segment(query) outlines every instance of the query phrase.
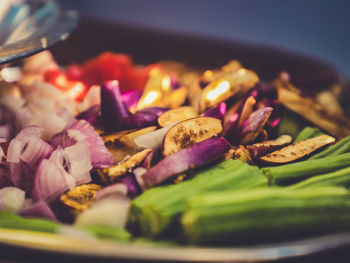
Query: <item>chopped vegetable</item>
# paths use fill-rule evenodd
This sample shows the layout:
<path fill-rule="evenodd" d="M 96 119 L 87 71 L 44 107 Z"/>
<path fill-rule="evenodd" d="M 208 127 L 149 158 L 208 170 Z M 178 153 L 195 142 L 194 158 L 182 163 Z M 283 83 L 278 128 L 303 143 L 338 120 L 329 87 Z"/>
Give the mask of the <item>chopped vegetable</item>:
<path fill-rule="evenodd" d="M 120 90 L 118 80 L 113 80 L 115 81 L 110 81 L 101 86 L 101 112 L 104 129 L 108 132 L 115 132 L 121 130 L 123 124 L 123 120 L 128 116 L 128 112 L 124 104 Z"/>
<path fill-rule="evenodd" d="M 318 233 L 323 233 L 348 229 L 348 224 L 350 217 L 349 193 L 345 188 L 325 187 L 323 188 L 315 188 L 285 191 L 284 189 L 261 189 L 227 193 L 213 193 L 194 197 L 188 200 L 187 208 L 181 220 L 187 242 L 198 244 L 212 244 L 253 243 L 279 240 Z"/>
<path fill-rule="evenodd" d="M 335 140 L 333 137 L 326 135 L 320 135 L 313 138 L 298 142 L 267 154 L 261 157 L 260 156 L 260 160 L 268 164 L 280 164 L 292 162 L 296 160 L 301 159 L 322 148 L 335 142 Z"/>
<path fill-rule="evenodd" d="M 219 79 L 216 79 L 205 87 L 201 95 L 200 104 L 200 111 L 202 112 L 209 108 L 218 104 L 228 99 L 233 96 L 243 94 L 252 89 L 259 79 L 255 72 L 242 68 L 241 69 L 228 72 L 221 75 Z"/>
<path fill-rule="evenodd" d="M 221 121 L 217 119 L 209 117 L 197 117 L 191 119 L 185 120 L 171 127 L 167 133 L 164 138 L 163 145 L 163 155 L 166 156 L 170 155 L 204 140 L 221 133 L 222 129 Z"/>
<path fill-rule="evenodd" d="M 129 158 L 123 162 L 117 165 L 109 167 L 98 171 L 101 177 L 105 178 L 108 182 L 112 182 L 116 180 L 118 176 L 119 177 L 126 174 L 128 172 L 133 168 L 139 165 L 147 156 L 152 150 L 150 149 L 145 149 L 133 155 Z"/>
<path fill-rule="evenodd" d="M 305 127 L 298 135 L 295 139 L 294 142 L 295 143 L 302 141 L 319 136 L 320 135 L 324 134 L 320 129 L 313 127 Z"/>
<path fill-rule="evenodd" d="M 310 161 L 312 159 L 326 158 L 325 157 L 338 155 L 343 153 L 347 153 L 350 152 L 350 136 L 348 136 L 339 141 L 335 144 L 322 151 L 321 152 L 310 157 Z"/>
<path fill-rule="evenodd" d="M 349 135 L 350 135 L 350 121 L 346 117 L 344 113 L 342 115 L 336 114 L 331 113 L 323 106 L 319 104 L 314 100 L 308 97 L 302 96 L 298 90 L 288 82 L 280 81 L 276 81 L 276 85 L 278 88 L 278 100 L 285 106 L 291 110 L 299 114 L 316 125 L 330 134 L 334 136 L 338 139 L 341 139 Z M 343 127 L 340 130 L 339 127 Z"/>
<path fill-rule="evenodd" d="M 165 181 L 175 175 L 185 172 L 190 169 L 196 168 L 203 165 L 220 158 L 229 150 L 230 144 L 223 138 L 209 138 L 179 151 L 175 153 L 170 155 L 163 159 L 156 165 L 149 169 L 143 176 L 144 183 L 147 188 L 157 185 Z"/>
<path fill-rule="evenodd" d="M 163 114 L 159 116 L 158 120 L 158 124 L 162 127 L 168 127 L 168 126 L 173 124 L 173 123 L 185 120 L 199 116 L 198 115 L 197 110 L 194 108 L 190 106 L 185 106 L 173 109 L 172 109 L 163 113 Z"/>
<path fill-rule="evenodd" d="M 350 153 L 345 153 L 335 156 L 331 156 L 327 158 L 323 158 L 311 160 L 308 160 L 290 164 L 274 167 L 262 168 L 262 173 L 268 178 L 270 185 L 287 185 L 295 183 L 306 179 L 310 177 L 319 175 L 334 171 L 348 166 L 350 165 Z"/>
<path fill-rule="evenodd" d="M 195 174 L 194 178 L 183 182 L 179 184 L 153 188 L 146 191 L 139 197 L 132 201 L 131 206 L 129 224 L 134 233 L 154 237 L 163 235 L 167 233 L 172 237 L 176 232 L 178 228 L 180 215 L 185 211 L 186 203 L 189 197 L 202 193 L 207 193 L 213 191 L 233 191 L 243 189 L 255 188 L 267 186 L 267 180 L 262 176 L 257 167 L 250 166 L 240 161 L 234 160 L 228 160 L 215 165 L 209 169 L 205 169 Z"/>
<path fill-rule="evenodd" d="M 277 138 L 278 139 L 266 141 L 260 143 L 256 143 L 251 145 L 247 145 L 246 147 L 252 157 L 252 158 L 256 159 L 256 158 L 270 153 L 276 150 L 278 150 L 288 145 L 292 142 L 292 137 L 288 135 L 282 135 Z"/>

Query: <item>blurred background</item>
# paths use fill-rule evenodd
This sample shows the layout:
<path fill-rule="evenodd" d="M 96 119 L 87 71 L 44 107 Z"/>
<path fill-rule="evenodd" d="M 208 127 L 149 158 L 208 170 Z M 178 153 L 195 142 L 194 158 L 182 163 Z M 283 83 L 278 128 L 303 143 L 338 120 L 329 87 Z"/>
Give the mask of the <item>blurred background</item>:
<path fill-rule="evenodd" d="M 81 14 L 128 25 L 192 34 L 264 44 L 278 47 L 317 57 L 328 62 L 350 77 L 350 0 L 296 0 L 290 1 L 274 0 L 147 0 L 60 0 L 64 6 L 78 10 Z"/>

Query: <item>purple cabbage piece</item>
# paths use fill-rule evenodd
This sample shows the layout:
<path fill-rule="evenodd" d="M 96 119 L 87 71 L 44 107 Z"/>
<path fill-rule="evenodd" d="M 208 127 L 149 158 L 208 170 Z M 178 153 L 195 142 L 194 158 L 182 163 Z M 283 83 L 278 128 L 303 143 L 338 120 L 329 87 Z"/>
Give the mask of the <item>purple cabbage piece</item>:
<path fill-rule="evenodd" d="M 82 112 L 76 116 L 77 119 L 81 119 L 86 121 L 92 125 L 96 125 L 100 120 L 101 116 L 101 109 L 100 105 L 95 105 Z"/>
<path fill-rule="evenodd" d="M 230 143 L 222 137 L 213 137 L 206 140 L 200 142 L 191 146 L 180 151 L 170 155 L 161 160 L 158 164 L 149 169 L 143 176 L 144 183 L 146 188 L 149 188 L 162 183 L 175 175 L 185 172 L 190 169 L 203 165 L 211 161 L 221 158 L 231 147 Z"/>
<path fill-rule="evenodd" d="M 106 132 L 116 132 L 122 129 L 123 123 L 123 119 L 129 115 L 122 98 L 120 90 L 118 81 L 114 80 L 115 81 L 109 81 L 105 83 L 101 87 L 101 113 L 103 125 Z"/>
<path fill-rule="evenodd" d="M 125 105 L 129 111 L 130 112 L 132 112 L 135 108 L 136 110 L 137 104 L 142 95 L 142 92 L 139 90 L 131 90 L 124 92 L 122 95 L 122 99 Z"/>
<path fill-rule="evenodd" d="M 156 107 L 149 107 L 136 112 L 135 114 L 130 115 L 122 121 L 124 121 L 124 127 L 127 129 L 135 129 L 140 128 L 157 125 L 158 121 L 158 117 L 169 109 L 170 108 Z"/>
<path fill-rule="evenodd" d="M 223 120 L 226 113 L 226 103 L 222 102 L 216 106 L 207 110 L 203 115 L 206 117 L 211 117 L 216 118 L 222 120 Z"/>

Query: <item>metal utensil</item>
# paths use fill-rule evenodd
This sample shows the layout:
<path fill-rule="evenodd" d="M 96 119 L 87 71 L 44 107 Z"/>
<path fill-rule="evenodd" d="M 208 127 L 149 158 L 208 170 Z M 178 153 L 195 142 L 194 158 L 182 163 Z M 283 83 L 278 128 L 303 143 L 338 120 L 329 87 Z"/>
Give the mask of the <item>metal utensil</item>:
<path fill-rule="evenodd" d="M 6 64 L 13 61 L 32 55 L 48 48 L 59 41 L 66 39 L 75 27 L 77 23 L 78 16 L 76 12 L 72 10 L 63 10 L 58 1 L 52 0 L 0 0 L 0 65 Z"/>

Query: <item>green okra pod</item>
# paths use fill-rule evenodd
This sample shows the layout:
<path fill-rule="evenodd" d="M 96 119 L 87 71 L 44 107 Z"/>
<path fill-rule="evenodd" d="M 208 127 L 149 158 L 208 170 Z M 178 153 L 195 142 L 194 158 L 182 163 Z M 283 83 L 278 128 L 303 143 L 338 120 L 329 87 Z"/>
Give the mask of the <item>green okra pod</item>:
<path fill-rule="evenodd" d="M 321 130 L 315 127 L 305 127 L 298 135 L 294 141 L 294 143 L 298 142 L 312 138 L 316 137 L 320 135 L 324 134 Z"/>
<path fill-rule="evenodd" d="M 261 169 L 263 174 L 268 178 L 270 185 L 289 185 L 306 179 L 310 177 L 323 174 L 337 170 L 346 167 L 350 165 L 350 152 L 342 154 L 325 158 L 311 160 L 307 160 L 295 163 L 273 167 L 267 167 Z"/>
<path fill-rule="evenodd" d="M 234 191 L 240 189 L 259 188 L 267 185 L 267 180 L 261 174 L 258 168 L 244 163 L 237 160 L 228 160 L 199 173 L 191 180 L 186 181 L 180 184 L 163 187 L 154 188 L 147 191 L 133 201 L 131 207 L 129 221 L 129 226 L 133 232 L 145 236 L 149 236 L 153 237 L 161 235 L 171 230 L 176 231 L 179 224 L 179 218 L 185 209 L 185 205 L 188 198 L 201 193 L 207 193 L 211 191 Z"/>
<path fill-rule="evenodd" d="M 310 157 L 309 160 L 316 159 L 325 158 L 323 157 L 333 156 L 341 154 L 350 152 L 350 136 L 347 136 L 333 145 L 322 151 L 321 152 Z"/>
<path fill-rule="evenodd" d="M 316 234 L 322 234 L 332 231 L 348 230 L 350 217 L 350 194 L 346 189 L 339 187 L 324 187 L 320 188 L 313 188 L 292 190 L 288 191 L 283 188 L 273 188 L 255 189 L 233 193 L 212 193 L 194 197 L 188 200 L 187 207 L 181 219 L 185 241 L 189 243 L 210 245 L 261 242 L 274 241 Z"/>
<path fill-rule="evenodd" d="M 337 186 L 341 187 L 350 188 L 350 167 L 346 167 L 332 172 L 312 177 L 298 183 L 292 185 L 287 188 L 292 189 L 310 188 L 312 187 L 331 186 Z"/>

